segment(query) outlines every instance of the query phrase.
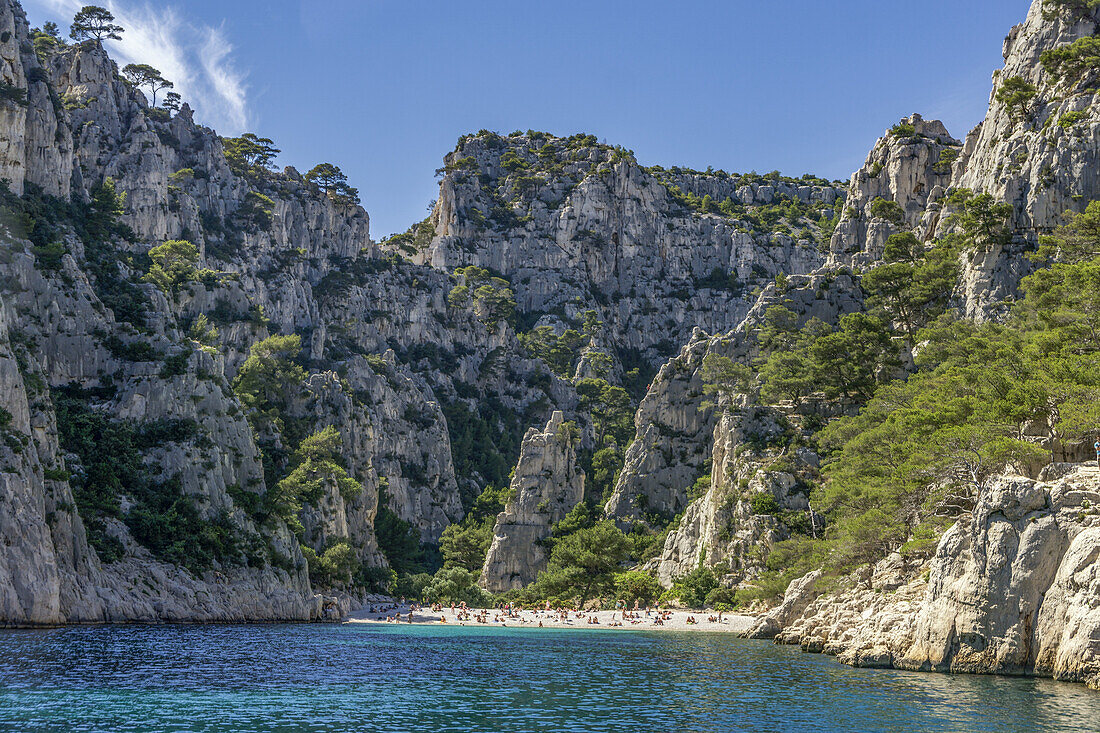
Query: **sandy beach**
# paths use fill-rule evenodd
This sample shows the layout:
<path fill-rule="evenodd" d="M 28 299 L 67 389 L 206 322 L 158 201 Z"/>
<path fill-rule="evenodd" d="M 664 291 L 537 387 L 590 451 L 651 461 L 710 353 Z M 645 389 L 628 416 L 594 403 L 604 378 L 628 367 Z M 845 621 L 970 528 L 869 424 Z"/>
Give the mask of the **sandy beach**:
<path fill-rule="evenodd" d="M 413 611 L 412 621 L 408 621 L 411 605 L 396 606 L 374 604 L 349 614 L 347 623 L 395 624 L 446 625 L 521 628 L 556 628 L 597 630 L 696 631 L 738 633 L 750 629 L 756 618 L 752 616 L 723 613 L 721 622 L 709 620 L 718 616 L 716 611 L 697 611 L 675 610 L 662 613 L 664 619 L 662 624 L 656 624 L 657 614 L 654 610 L 647 616 L 642 612 L 628 612 L 626 620 L 621 611 L 609 611 L 569 612 L 567 620 L 563 621 L 560 613 L 537 610 L 524 610 L 507 617 L 501 610 L 488 610 L 486 623 L 476 621 L 476 611 L 468 620 L 458 621 L 455 614 L 448 608 L 441 613 L 423 609 Z M 401 613 L 401 621 L 386 621 L 397 613 Z M 595 617 L 600 623 L 591 623 L 587 620 Z M 697 623 L 688 623 L 689 617 L 694 617 Z"/>

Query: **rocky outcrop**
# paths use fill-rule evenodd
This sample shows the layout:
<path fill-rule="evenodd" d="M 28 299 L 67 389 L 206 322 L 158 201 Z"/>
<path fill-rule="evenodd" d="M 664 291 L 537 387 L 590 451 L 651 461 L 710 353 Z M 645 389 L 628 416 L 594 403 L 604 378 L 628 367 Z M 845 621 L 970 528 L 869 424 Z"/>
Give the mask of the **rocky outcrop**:
<path fill-rule="evenodd" d="M 583 499 L 585 474 L 576 465 L 575 447 L 577 439 L 576 426 L 565 421 L 562 412 L 555 412 L 543 430 L 530 429 L 523 440 L 520 456 L 510 488 L 513 497 L 498 517 L 493 530 L 493 539 L 481 574 L 480 585 L 492 592 L 501 592 L 524 587 L 535 580 L 539 572 L 546 567 L 548 556 L 542 544 L 550 535 L 553 525 L 562 519 Z"/>
<path fill-rule="evenodd" d="M 1045 67 L 1041 59 L 1043 53 L 1095 35 L 1100 25 L 1100 9 L 1082 10 L 1074 3 L 1057 10 L 1043 0 L 1034 0 L 1025 21 L 1011 30 L 1004 43 L 1005 66 L 994 74 L 989 110 L 984 121 L 969 134 L 952 185 L 990 193 L 1014 206 L 1014 229 L 1033 240 L 1036 235 L 1061 223 L 1064 211 L 1081 209 L 1083 203 L 1100 197 L 1100 182 L 1093 173 L 1100 165 L 1100 120 L 1097 116 L 1097 94 L 1089 76 L 1063 75 L 1059 69 Z M 1036 96 L 1017 109 L 997 99 L 997 93 L 1008 79 L 1020 78 L 1035 86 Z"/>
<path fill-rule="evenodd" d="M 373 267 L 349 268 L 347 264 L 382 258 L 369 239 L 369 220 L 361 207 L 337 205 L 294 173 L 258 173 L 252 181 L 232 170 L 218 135 L 194 122 L 187 106 L 175 115 L 150 108 L 142 95 L 119 79 L 117 67 L 98 44 L 88 43 L 35 54 L 19 4 L 0 2 L 5 83 L 26 90 L 26 104 L 13 104 L 0 123 L 1 159 L 12 193 L 26 192 L 37 238 L 14 217 L 5 216 L 0 291 L 10 332 L 12 361 L 27 390 L 5 390 L 1 415 L 12 413 L 10 446 L 23 445 L 5 477 L 3 523 L 12 525 L 10 551 L 0 559 L 0 621 L 23 624 L 112 620 L 305 620 L 324 617 L 334 606 L 312 590 L 297 538 L 262 507 L 269 477 L 244 410 L 229 386 L 253 343 L 273 333 L 300 333 L 314 376 L 292 400 L 292 416 L 306 433 L 340 419 L 345 461 L 364 489 L 353 498 L 332 493 L 303 508 L 302 519 L 315 550 L 349 539 L 367 567 L 385 564 L 372 531 L 381 478 L 389 479 L 391 507 L 431 542 L 462 513 L 442 413 L 430 388 L 392 360 L 372 368 L 359 353 L 353 360 L 319 311 L 334 270 L 352 269 L 363 280 Z M 137 470 L 145 487 L 104 484 L 94 453 L 62 451 L 60 433 L 73 425 L 73 408 L 104 431 L 125 424 L 143 436 Z M 172 237 L 194 241 L 209 275 L 169 293 L 139 282 L 145 268 L 134 264 L 149 248 Z M 164 543 L 151 552 L 142 542 L 156 542 L 156 523 L 177 515 L 153 505 L 178 490 L 181 510 L 216 536 L 226 557 L 182 567 L 188 551 Z M 125 197 L 123 236 L 75 228 L 64 197 L 85 201 L 108 178 Z M 200 315 L 217 326 L 216 343 L 194 341 L 187 331 Z M 482 325 L 471 320 L 468 329 L 484 354 L 493 349 Z M 141 542 L 133 534 L 135 506 L 146 516 Z M 404 316 L 404 297 L 385 304 Z M 274 443 L 275 457 L 295 448 Z M 59 426 L 59 400 L 70 411 Z M 325 362 L 326 350 L 342 357 Z"/>
<path fill-rule="evenodd" d="M 675 529 L 669 532 L 655 570 L 659 582 L 666 587 L 701 564 L 715 569 L 729 586 L 751 580 L 764 570 L 767 556 L 774 543 L 788 538 L 795 515 L 801 525 L 812 528 L 814 521 L 823 524 L 809 509 L 809 484 L 802 480 L 807 468 L 816 467 L 818 457 L 808 450 L 770 449 L 759 447 L 769 443 L 783 445 L 789 425 L 784 416 L 776 410 L 742 405 L 722 415 L 714 429 L 709 483 L 704 494 L 690 504 Z"/>
<path fill-rule="evenodd" d="M 708 436 L 713 430 L 715 418 L 713 407 L 700 408 L 704 401 L 703 382 L 699 373 L 711 339 L 699 329 L 677 357 L 663 366 L 654 379 L 635 416 L 636 436 L 626 452 L 624 466 L 605 509 L 607 516 L 623 523 L 651 514 L 666 522 L 688 505 L 688 488 L 704 473 L 709 454 Z"/>
<path fill-rule="evenodd" d="M 822 574 L 821 570 L 815 570 L 791 582 L 785 592 L 781 603 L 756 620 L 752 628 L 745 634 L 746 638 L 761 639 L 773 639 L 785 628 L 801 617 L 807 608 L 820 593 L 816 585 Z"/>
<path fill-rule="evenodd" d="M 988 118 L 961 147 L 937 121 L 906 117 L 880 140 L 847 186 L 829 181 L 638 166 L 633 154 L 582 134 L 564 139 L 537 132 L 467 135 L 445 159 L 438 200 L 429 218 L 378 246 L 363 208 L 327 195 L 292 167 L 279 172 L 226 155 L 234 146 L 194 120 L 191 109 L 152 109 L 96 42 L 36 50 L 16 0 L 0 0 L 0 179 L 5 179 L 0 286 L 0 623 L 32 624 L 71 621 L 313 619 L 342 606 L 314 593 L 305 556 L 346 541 L 366 569 L 387 564 L 373 524 L 388 509 L 431 546 L 488 484 L 502 485 L 513 462 L 515 495 L 498 521 L 482 581 L 495 591 L 530 583 L 547 560 L 540 540 L 584 495 L 575 451 L 600 448 L 573 381 L 594 377 L 637 390 L 636 434 L 605 510 L 621 526 L 674 527 L 652 568 L 666 585 L 702 561 L 720 569 L 728 586 L 759 575 L 768 549 L 808 513 L 804 481 L 817 457 L 758 440 L 798 425 L 800 414 L 706 393 L 701 367 L 709 355 L 753 364 L 756 332 L 772 304 L 831 323 L 863 306 L 855 272 L 876 265 L 888 235 L 907 229 L 925 240 L 950 231 L 944 197 L 952 185 L 984 190 L 1015 205 L 1016 241 L 968 256 L 960 291 L 968 314 L 982 318 L 1013 293 L 1030 266 L 1020 255 L 1068 209 L 1096 197 L 1095 83 L 1042 67 L 1041 53 L 1096 33 L 1098 11 L 1065 10 L 1043 16 L 1040 0 L 1005 44 L 1006 66 L 996 85 L 1019 75 L 1037 88 L 1027 109 L 1008 109 L 993 95 Z M 992 653 L 912 614 L 926 588 L 901 558 L 891 558 L 841 600 L 834 593 L 812 601 L 799 592 L 760 634 L 783 625 L 785 638 L 848 654 L 854 662 L 1031 670 L 1088 679 L 1092 616 L 1082 608 L 1092 590 L 1090 525 L 1066 512 L 1030 512 L 1027 526 L 1006 518 L 1021 537 L 1063 560 L 1039 570 L 1024 556 L 1020 577 L 1051 576 L 1038 603 L 1029 587 L 1012 588 L 1043 638 L 1022 652 L 1005 640 L 1022 634 L 1007 619 L 987 622 L 965 615 L 992 573 L 979 552 L 1003 522 L 952 534 L 930 582 L 939 617 L 982 628 Z M 253 345 L 271 335 L 298 335 L 306 378 L 284 390 L 276 427 L 258 427 L 232 386 Z M 339 463 L 359 490 L 323 483 L 291 517 L 272 500 L 302 438 L 328 425 L 340 433 Z M 193 279 L 169 288 L 144 282 L 150 248 L 170 239 L 188 239 L 200 252 Z M 533 357 L 529 334 L 539 326 L 584 333 L 566 365 Z M 126 480 L 100 477 L 95 444 L 117 429 L 130 438 Z M 203 529 L 200 539 L 220 547 L 217 557 L 187 563 L 187 543 L 160 524 L 181 515 Z M 112 184 L 125 198 L 117 228 L 93 216 Z M 477 277 L 493 284 L 488 295 L 468 286 Z M 218 328 L 199 335 L 191 329 L 204 318 Z M 103 434 L 73 436 L 74 424 Z"/>
<path fill-rule="evenodd" d="M 74 174 L 72 139 L 64 119 L 64 111 L 54 91 L 47 82 L 48 76 L 40 64 L 31 45 L 24 12 L 16 2 L 3 2 L 0 6 L 0 125 L 4 133 L 0 138 L 0 180 L 6 180 L 11 191 L 22 195 L 27 184 L 39 187 L 48 194 L 63 197 L 69 196 L 71 179 Z"/>
<path fill-rule="evenodd" d="M 837 654 L 840 661 L 861 666 L 893 666 L 905 669 L 979 673 L 1032 674 L 1082 682 L 1100 689 L 1100 618 L 1094 610 L 1100 564 L 1100 473 L 1094 468 L 1066 467 L 1066 476 L 1040 481 L 1012 475 L 996 479 L 980 497 L 972 514 L 947 530 L 927 568 L 907 567 L 899 555 L 883 561 L 870 572 L 850 578 L 851 589 L 821 596 L 779 634 L 776 641 L 799 644 L 806 650 Z"/>
<path fill-rule="evenodd" d="M 915 231 L 925 240 L 938 221 L 939 202 L 950 183 L 953 164 L 960 152 L 961 143 L 950 136 L 943 124 L 937 120 L 926 121 L 918 113 L 902 120 L 877 141 L 862 168 L 854 173 L 849 184 L 849 195 L 830 245 L 829 266 L 863 267 L 880 260 L 888 236 L 903 231 Z M 900 219 L 894 220 L 874 208 L 878 200 L 897 203 Z"/>

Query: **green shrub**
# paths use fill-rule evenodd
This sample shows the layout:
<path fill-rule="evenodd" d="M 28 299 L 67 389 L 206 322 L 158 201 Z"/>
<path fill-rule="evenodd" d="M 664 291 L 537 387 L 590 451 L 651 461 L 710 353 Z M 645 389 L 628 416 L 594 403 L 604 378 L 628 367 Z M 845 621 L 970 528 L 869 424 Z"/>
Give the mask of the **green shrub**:
<path fill-rule="evenodd" d="M 465 307 L 471 303 L 477 317 L 492 331 L 501 320 L 514 325 L 516 305 L 515 296 L 510 283 L 507 279 L 493 275 L 489 270 L 474 266 L 456 268 L 452 276 L 457 282 L 457 286 L 448 294 L 448 303 L 453 307 Z"/>
<path fill-rule="evenodd" d="M 1079 15 L 1083 15 L 1095 9 L 1100 6 L 1100 0 L 1044 0 L 1043 5 L 1044 17 L 1050 17 L 1060 12 L 1065 11 Z"/>
<path fill-rule="evenodd" d="M 104 347 L 115 357 L 122 360 L 134 362 L 145 362 L 158 361 L 162 359 L 162 354 L 146 341 L 135 341 L 125 342 L 115 334 L 111 334 L 102 340 Z"/>
<path fill-rule="evenodd" d="M 431 583 L 433 576 L 427 573 L 418 573 L 414 574 L 405 574 L 398 576 L 397 581 L 390 589 L 390 594 L 394 597 L 398 598 L 402 597 L 409 600 L 418 601 L 424 600 L 424 589 Z"/>
<path fill-rule="evenodd" d="M 474 573 L 480 573 L 492 540 L 493 530 L 497 515 L 504 510 L 506 499 L 506 491 L 489 485 L 476 500 L 461 522 L 447 527 L 441 535 L 440 547 L 445 567 L 462 567 Z"/>
<path fill-rule="evenodd" d="M 879 197 L 873 201 L 870 210 L 872 218 L 880 218 L 885 220 L 896 226 L 902 226 L 905 222 L 905 213 L 903 208 L 897 202 Z"/>
<path fill-rule="evenodd" d="M 960 154 L 959 150 L 955 148 L 943 148 L 937 161 L 933 166 L 933 172 L 943 176 L 951 173 L 954 163 L 958 158 Z"/>
<path fill-rule="evenodd" d="M 160 378 L 169 378 L 182 375 L 186 373 L 191 354 L 190 350 L 184 350 L 177 354 L 164 357 L 163 361 L 163 365 L 159 373 Z"/>
<path fill-rule="evenodd" d="M 492 595 L 478 586 L 478 576 L 464 568 L 452 567 L 438 570 L 428 584 L 423 587 L 422 596 L 425 601 L 432 603 L 454 604 L 465 603 L 472 608 L 491 608 L 494 600 Z"/>
<path fill-rule="evenodd" d="M 688 574 L 675 579 L 672 587 L 663 594 L 661 598 L 662 602 L 678 599 L 682 605 L 694 608 L 700 608 L 705 606 L 707 597 L 720 586 L 712 568 L 700 565 Z"/>
<path fill-rule="evenodd" d="M 907 123 L 899 123 L 891 128 L 890 133 L 893 136 L 901 138 L 913 138 L 916 134 L 915 126 Z"/>
<path fill-rule="evenodd" d="M 769 492 L 754 493 L 749 501 L 754 514 L 765 515 L 777 515 L 781 510 L 779 504 L 774 495 Z"/>
<path fill-rule="evenodd" d="M 1077 124 L 1089 118 L 1089 113 L 1086 111 L 1073 111 L 1062 115 L 1059 119 L 1057 124 L 1064 130 L 1068 130 Z"/>
<path fill-rule="evenodd" d="M 646 572 L 632 570 L 616 574 L 614 581 L 616 598 L 627 603 L 628 607 L 636 601 L 647 606 L 660 596 L 662 589 L 656 578 Z"/>
<path fill-rule="evenodd" d="M 299 534 L 302 530 L 299 514 L 304 504 L 317 505 L 323 496 L 326 487 L 335 487 L 346 502 L 362 493 L 362 485 L 348 474 L 340 463 L 343 448 L 341 434 L 332 426 L 327 426 L 322 430 L 305 438 L 293 455 L 291 472 L 277 484 L 274 491 L 268 491 L 267 502 L 272 512 L 283 520 Z"/>
<path fill-rule="evenodd" d="M 16 86 L 6 81 L 0 83 L 0 101 L 7 102 L 18 106 L 25 107 L 28 105 L 27 94 L 27 90 Z"/>
<path fill-rule="evenodd" d="M 150 268 L 148 274 L 142 279 L 157 285 L 164 293 L 174 293 L 184 283 L 203 280 L 214 272 L 207 270 L 199 270 L 195 266 L 199 259 L 199 253 L 196 245 L 184 240 L 170 240 L 149 250 Z"/>
<path fill-rule="evenodd" d="M 519 341 L 530 356 L 540 359 L 557 375 L 567 379 L 573 377 L 573 368 L 580 356 L 580 349 L 588 343 L 588 339 L 581 333 L 571 328 L 557 336 L 552 326 L 540 326 L 527 333 L 518 334 Z"/>
<path fill-rule="evenodd" d="M 1009 109 L 1012 117 L 1016 119 L 1023 119 L 1029 114 L 1031 102 L 1037 95 L 1038 91 L 1035 86 L 1022 77 L 1014 76 L 1004 80 L 995 95 L 995 99 Z"/>
<path fill-rule="evenodd" d="M 301 552 L 307 561 L 311 583 L 316 587 L 325 588 L 335 586 L 344 587 L 352 584 L 353 579 L 358 576 L 361 566 L 355 550 L 347 539 L 343 538 L 332 541 L 320 556 L 312 547 L 301 545 Z"/>
<path fill-rule="evenodd" d="M 59 271 L 62 266 L 62 258 L 68 251 L 62 243 L 53 243 L 42 246 L 32 246 L 32 253 L 35 255 L 38 266 L 44 271 Z"/>

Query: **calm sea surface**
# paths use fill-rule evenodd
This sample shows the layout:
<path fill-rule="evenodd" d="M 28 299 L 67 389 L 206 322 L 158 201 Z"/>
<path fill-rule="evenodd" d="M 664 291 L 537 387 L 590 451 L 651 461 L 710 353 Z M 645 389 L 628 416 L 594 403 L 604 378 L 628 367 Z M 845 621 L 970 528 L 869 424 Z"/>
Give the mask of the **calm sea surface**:
<path fill-rule="evenodd" d="M 0 631 L 0 731 L 584 731 L 998 731 L 1100 731 L 1100 694 L 1078 685 L 1030 679 L 942 675 L 853 669 L 822 656 L 721 634 L 369 626 L 350 625 L 97 627 L 28 631 Z"/>

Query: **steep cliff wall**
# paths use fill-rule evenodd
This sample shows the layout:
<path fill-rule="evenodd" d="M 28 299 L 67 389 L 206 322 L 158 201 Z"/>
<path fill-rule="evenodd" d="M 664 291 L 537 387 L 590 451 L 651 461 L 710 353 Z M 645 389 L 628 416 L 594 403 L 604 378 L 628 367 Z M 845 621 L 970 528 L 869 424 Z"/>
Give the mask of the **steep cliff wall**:
<path fill-rule="evenodd" d="M 764 290 L 742 323 L 727 334 L 711 337 L 699 331 L 678 356 L 663 367 L 654 380 L 636 415 L 636 436 L 627 452 L 625 464 L 606 507 L 607 515 L 622 523 L 640 520 L 647 514 L 656 514 L 666 522 L 688 506 L 688 488 L 711 467 L 711 448 L 715 438 L 715 427 L 721 414 L 714 409 L 713 398 L 705 395 L 702 368 L 707 355 L 730 358 L 748 366 L 757 356 L 756 334 L 770 306 L 781 305 L 795 312 L 801 325 L 812 318 L 834 324 L 842 315 L 860 310 L 862 294 L 852 276 L 843 270 L 793 278 L 780 288 L 774 282 Z"/>
<path fill-rule="evenodd" d="M 597 311 L 617 352 L 637 351 L 656 364 L 673 354 L 697 326 L 711 333 L 723 332 L 739 324 L 756 297 L 751 292 L 780 274 L 807 274 L 822 264 L 821 229 L 844 199 L 844 188 L 818 179 L 799 180 L 688 171 L 640 168 L 629 151 L 598 144 L 593 136 L 556 137 L 531 131 L 502 137 L 488 132 L 462 138 L 457 149 L 447 156 L 437 204 L 416 242 L 401 241 L 418 260 L 444 271 L 474 264 L 500 273 L 514 284 L 518 309 L 533 316 L 547 313 L 572 320 L 587 309 Z"/>
<path fill-rule="evenodd" d="M 950 184 L 953 163 L 959 156 L 961 143 L 950 136 L 942 123 L 936 120 L 926 121 L 918 114 L 903 119 L 875 143 L 863 167 L 854 173 L 849 184 L 849 195 L 830 243 L 829 266 L 862 267 L 872 265 L 881 259 L 887 238 L 892 234 L 907 231 L 917 232 L 922 240 L 930 237 L 938 220 L 939 203 Z M 880 202 L 894 202 L 898 207 L 896 213 L 876 207 Z"/>

